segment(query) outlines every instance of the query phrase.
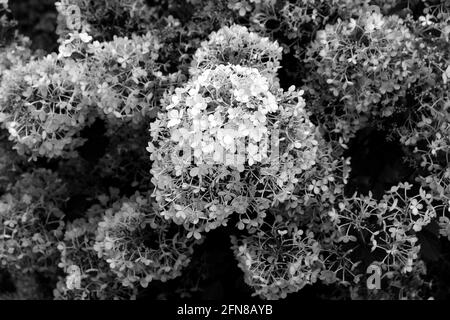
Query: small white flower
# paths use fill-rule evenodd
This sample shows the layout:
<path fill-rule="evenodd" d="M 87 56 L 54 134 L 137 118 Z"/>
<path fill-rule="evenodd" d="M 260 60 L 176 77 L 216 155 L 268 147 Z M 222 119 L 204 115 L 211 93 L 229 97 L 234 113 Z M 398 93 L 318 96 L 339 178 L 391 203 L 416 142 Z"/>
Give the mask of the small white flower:
<path fill-rule="evenodd" d="M 88 43 L 93 39 L 92 36 L 89 35 L 85 32 L 81 32 L 79 35 L 80 40 L 84 42 L 84 43 Z"/>

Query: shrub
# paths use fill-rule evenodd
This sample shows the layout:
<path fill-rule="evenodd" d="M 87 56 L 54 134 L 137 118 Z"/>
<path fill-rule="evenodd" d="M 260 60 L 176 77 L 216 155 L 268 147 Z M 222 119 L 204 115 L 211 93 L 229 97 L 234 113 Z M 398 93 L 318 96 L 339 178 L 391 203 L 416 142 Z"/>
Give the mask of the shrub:
<path fill-rule="evenodd" d="M 150 1 L 60 0 L 53 12 L 46 2 L 32 5 L 43 18 L 24 11 L 29 3 L 0 1 L 0 246 L 0 284 L 8 274 L 15 284 L 0 290 L 0 298 L 47 298 L 53 289 L 54 299 L 204 298 L 248 295 L 250 289 L 261 299 L 281 299 L 301 290 L 310 297 L 341 299 L 427 299 L 448 295 L 445 278 L 447 257 L 441 253 L 450 238 L 450 190 L 449 149 L 450 9 L 448 0 L 358 0 L 282 0 L 166 0 Z M 376 168 L 356 162 L 371 156 L 373 131 L 387 133 L 382 142 L 402 149 L 394 154 L 370 160 Z M 381 288 L 372 290 L 365 285 L 371 278 L 367 267 L 381 268 Z M 375 174 L 380 182 L 372 192 L 360 193 Z M 49 53 L 59 45 L 58 51 L 46 56 L 32 49 L 42 47 Z M 244 276 L 236 270 L 233 253 Z M 58 38 L 51 33 L 57 21 Z"/>

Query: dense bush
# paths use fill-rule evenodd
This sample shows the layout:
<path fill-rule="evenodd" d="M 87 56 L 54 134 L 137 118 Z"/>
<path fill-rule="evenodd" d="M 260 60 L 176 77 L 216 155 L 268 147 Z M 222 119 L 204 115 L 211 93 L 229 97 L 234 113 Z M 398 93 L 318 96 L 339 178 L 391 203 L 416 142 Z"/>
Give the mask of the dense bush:
<path fill-rule="evenodd" d="M 145 1 L 67 0 L 33 3 L 33 11 L 46 13 L 40 18 L 25 10 L 28 0 L 11 3 L 0 1 L 0 280 L 13 283 L 0 290 L 0 299 L 105 299 L 234 297 L 276 299 L 310 296 L 329 299 L 415 299 L 448 298 L 447 257 L 442 253 L 450 238 L 450 173 L 449 166 L 450 5 L 448 0 L 381 1 L 375 0 L 293 0 L 221 0 Z M 370 270 L 380 270 L 380 288 L 371 288 Z M 374 137 L 380 137 L 377 155 L 370 150 Z"/>

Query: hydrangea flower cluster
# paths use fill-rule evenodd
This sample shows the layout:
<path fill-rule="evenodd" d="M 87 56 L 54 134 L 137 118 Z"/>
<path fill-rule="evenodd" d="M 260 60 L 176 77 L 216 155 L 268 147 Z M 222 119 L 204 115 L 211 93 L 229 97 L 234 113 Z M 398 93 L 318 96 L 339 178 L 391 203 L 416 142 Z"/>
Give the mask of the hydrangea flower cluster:
<path fill-rule="evenodd" d="M 245 26 L 237 25 L 223 27 L 216 32 L 211 33 L 208 41 L 204 41 L 194 55 L 190 72 L 193 77 L 205 70 L 211 69 L 220 64 L 226 64 L 239 65 L 258 69 L 261 74 L 269 79 L 275 79 L 277 70 L 280 68 L 280 64 L 282 49 L 275 40 L 275 42 L 266 37 L 262 37 L 254 32 L 250 32 Z"/>
<path fill-rule="evenodd" d="M 293 190 L 298 174 L 311 168 L 315 163 L 317 144 L 314 125 L 310 122 L 304 108 L 304 101 L 301 96 L 302 92 L 291 88 L 286 93 L 280 89 L 271 93 L 268 80 L 253 68 L 229 65 L 219 65 L 212 69 L 206 70 L 183 87 L 175 90 L 175 94 L 170 97 L 165 110 L 151 126 L 152 139 L 148 149 L 151 153 L 153 181 L 157 187 L 154 193 L 165 217 L 185 226 L 198 239 L 202 231 L 208 231 L 226 223 L 230 215 L 235 212 L 244 213 L 253 207 L 258 216 L 253 220 L 245 219 L 245 223 L 256 227 L 264 216 L 264 209 L 289 197 Z"/>
<path fill-rule="evenodd" d="M 95 241 L 97 229 L 104 210 L 101 206 L 92 206 L 87 214 L 87 218 L 81 218 L 67 224 L 65 230 L 63 241 L 59 242 L 57 247 L 60 253 L 60 260 L 58 267 L 64 270 L 65 276 L 59 280 L 54 291 L 55 299 L 62 300 L 90 300 L 133 299 L 136 295 L 136 288 L 124 287 L 121 282 L 110 269 L 108 263 L 103 259 L 98 257 L 97 253 L 93 248 Z"/>
<path fill-rule="evenodd" d="M 137 281 L 142 287 L 147 287 L 149 282 L 156 280 L 166 281 L 181 275 L 181 269 L 188 264 L 196 241 L 187 239 L 184 231 L 166 222 L 160 215 L 148 197 L 137 194 L 128 201 L 123 200 L 121 204 L 117 204 L 105 212 L 103 219 L 98 224 L 96 241 L 93 247 L 99 258 L 103 258 L 108 264 L 112 271 L 125 287 L 133 287 Z"/>
<path fill-rule="evenodd" d="M 96 89 L 91 94 L 97 106 L 106 114 L 111 114 L 120 119 L 125 118 L 138 118 L 134 121 L 138 121 L 154 107 L 154 96 L 158 95 L 157 90 L 163 90 L 158 87 L 163 87 L 162 80 L 163 76 L 155 61 L 158 57 L 158 52 L 161 47 L 156 38 L 152 34 L 148 33 L 142 36 L 134 35 L 130 38 L 115 37 L 111 42 L 97 42 L 89 43 L 86 50 L 88 66 L 92 85 L 97 84 Z"/>
<path fill-rule="evenodd" d="M 8 130 L 11 138 L 16 143 L 15 147 L 20 154 L 30 154 L 34 159 L 38 156 L 56 157 L 61 156 L 69 156 L 77 146 L 81 144 L 82 140 L 78 135 L 81 129 L 90 121 L 88 105 L 90 100 L 83 94 L 83 87 L 87 85 L 85 75 L 87 74 L 84 65 L 77 64 L 74 60 L 63 63 L 53 54 L 40 60 L 32 61 L 28 64 L 19 66 L 8 71 L 4 76 L 0 89 L 1 121 Z"/>
<path fill-rule="evenodd" d="M 442 207 L 434 205 L 432 196 L 423 189 L 420 189 L 419 195 L 411 196 L 412 185 L 405 183 L 393 187 L 378 201 L 373 198 L 371 193 L 367 196 L 357 196 L 356 194 L 340 203 L 337 210 L 330 212 L 331 219 L 336 224 L 341 235 L 337 240 L 339 242 L 360 244 L 364 243 L 369 247 L 374 259 L 373 264 L 377 264 L 387 273 L 398 271 L 404 273 L 411 272 L 420 250 L 418 243 L 417 233 L 419 232 L 435 218 Z"/>
<path fill-rule="evenodd" d="M 76 150 L 85 141 L 79 137 L 82 129 L 93 123 L 96 118 L 106 116 L 110 122 L 120 125 L 125 119 L 140 122 L 147 117 L 151 117 L 157 107 L 156 102 L 163 92 L 179 80 L 179 74 L 162 75 L 155 61 L 158 56 L 159 44 L 155 37 L 149 33 L 144 35 L 120 38 L 116 37 L 110 42 L 92 42 L 92 37 L 85 33 L 74 33 L 61 44 L 58 55 L 53 54 L 41 59 L 32 60 L 26 64 L 19 64 L 5 73 L 0 87 L 1 113 L 0 120 L 8 130 L 18 152 L 29 155 L 34 159 L 43 156 L 50 158 L 61 157 L 74 157 Z"/>
<path fill-rule="evenodd" d="M 318 281 L 328 284 L 345 282 L 346 274 L 341 273 L 339 267 L 343 262 L 347 261 L 346 252 L 335 240 L 339 233 L 329 215 L 342 199 L 344 187 L 348 180 L 349 168 L 349 160 L 336 155 L 337 150 L 323 140 L 319 140 L 319 147 L 315 166 L 304 172 L 300 175 L 292 196 L 288 200 L 268 209 L 264 223 L 250 235 L 243 235 L 233 238 L 233 247 L 236 256 L 245 275 L 246 282 L 263 298 L 274 299 L 284 298 L 287 294 L 299 291 L 306 285 L 310 285 Z M 293 267 L 293 260 L 298 262 L 299 267 Z M 273 261 L 277 261 L 276 266 Z"/>
<path fill-rule="evenodd" d="M 415 72 L 419 62 L 415 57 L 414 49 L 416 44 L 414 37 L 401 19 L 396 16 L 387 17 L 375 11 L 367 11 L 357 19 L 352 19 L 338 22 L 334 25 L 327 25 L 325 29 L 317 33 L 317 39 L 312 44 L 307 54 L 307 60 L 313 68 L 313 72 L 309 74 L 306 80 L 308 93 L 312 96 L 315 111 L 322 121 L 329 132 L 336 132 L 340 134 L 347 140 L 353 136 L 356 131 L 365 125 L 375 117 L 388 117 L 399 111 L 399 100 L 403 97 L 410 86 L 420 78 L 420 73 Z"/>
<path fill-rule="evenodd" d="M 86 64 L 86 72 L 89 76 L 89 86 L 86 93 L 97 107 L 102 110 L 104 114 L 123 120 L 131 119 L 135 122 L 139 122 L 156 108 L 155 103 L 165 90 L 178 81 L 179 73 L 163 75 L 160 69 L 160 65 L 156 62 L 161 45 L 156 37 L 150 33 L 139 36 L 134 34 L 130 37 L 120 37 L 114 36 L 113 40 L 104 42 L 94 41 L 90 35 L 83 33 L 72 33 L 59 47 L 60 56 L 67 57 L 82 56 L 80 63 Z"/>
<path fill-rule="evenodd" d="M 243 270 L 245 282 L 255 290 L 254 294 L 270 300 L 285 298 L 289 293 L 296 292 L 306 285 L 315 283 L 318 279 L 320 271 L 320 247 L 313 233 L 306 233 L 294 224 L 284 222 L 279 215 L 275 223 L 261 226 L 260 231 L 240 239 L 232 237 L 233 249 L 239 262 L 239 267 Z"/>

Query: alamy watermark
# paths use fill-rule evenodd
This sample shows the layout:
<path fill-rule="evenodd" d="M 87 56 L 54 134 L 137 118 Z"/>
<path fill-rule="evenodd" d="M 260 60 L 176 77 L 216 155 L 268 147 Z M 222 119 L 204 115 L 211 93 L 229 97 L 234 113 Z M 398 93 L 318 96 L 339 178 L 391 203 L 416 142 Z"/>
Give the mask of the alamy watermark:
<path fill-rule="evenodd" d="M 369 265 L 366 271 L 366 273 L 370 275 L 367 279 L 366 281 L 367 289 L 372 290 L 378 289 L 377 290 L 381 289 L 381 283 L 382 271 L 380 266 L 372 264 L 373 265 Z"/>

